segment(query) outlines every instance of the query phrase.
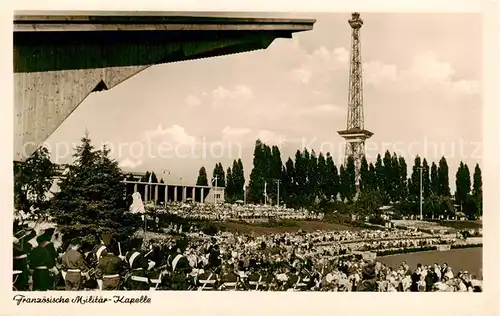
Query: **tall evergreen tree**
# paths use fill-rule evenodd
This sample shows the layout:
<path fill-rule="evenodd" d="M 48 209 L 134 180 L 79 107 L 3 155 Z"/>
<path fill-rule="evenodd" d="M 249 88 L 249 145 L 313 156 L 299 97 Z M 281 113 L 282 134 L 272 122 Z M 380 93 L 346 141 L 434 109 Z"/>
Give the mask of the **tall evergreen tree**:
<path fill-rule="evenodd" d="M 327 170 L 326 161 L 325 157 L 321 151 L 318 158 L 317 171 L 317 179 L 318 191 L 318 195 L 323 199 L 325 198 L 327 190 L 327 181 L 326 183 L 327 175 Z"/>
<path fill-rule="evenodd" d="M 348 189 L 346 186 L 347 181 L 348 182 L 346 173 L 343 165 L 340 165 L 339 170 L 339 196 L 342 202 L 345 202 L 347 198 L 348 192 L 347 193 Z"/>
<path fill-rule="evenodd" d="M 421 162 L 421 158 L 417 155 L 414 161 L 414 165 L 412 169 L 411 180 L 411 187 L 409 187 L 409 192 L 410 196 L 413 201 L 419 201 L 420 195 L 420 174 Z M 423 180 L 422 183 L 423 185 Z"/>
<path fill-rule="evenodd" d="M 384 198 L 389 201 L 393 195 L 394 187 L 392 162 L 392 158 L 390 152 L 387 150 L 384 155 L 383 162 L 384 175 L 382 185 L 383 183 L 383 189 L 381 190 Z"/>
<path fill-rule="evenodd" d="M 201 186 L 208 186 L 208 179 L 206 170 L 204 166 L 202 166 L 199 171 L 198 177 L 196 183 L 196 185 Z"/>
<path fill-rule="evenodd" d="M 424 158 L 422 165 L 422 179 L 423 193 L 423 197 L 424 199 L 428 199 L 430 197 L 431 193 L 430 171 L 430 169 L 427 160 Z"/>
<path fill-rule="evenodd" d="M 377 158 L 375 165 L 375 174 L 376 190 L 380 192 L 382 195 L 385 191 L 384 192 L 385 177 L 385 171 L 382 160 L 380 153 L 379 155 L 378 153 Z"/>
<path fill-rule="evenodd" d="M 468 166 L 461 161 L 456 173 L 456 178 L 455 185 L 456 183 L 455 199 L 455 203 L 460 206 L 461 211 L 463 212 L 471 190 L 471 183 L 470 172 Z"/>
<path fill-rule="evenodd" d="M 286 203 L 290 203 L 294 200 L 295 192 L 296 194 L 295 187 L 295 170 L 293 160 L 289 157 L 285 164 L 284 171 L 283 180 L 282 178 L 283 184 L 283 190 L 284 188 L 283 196 L 284 198 Z"/>
<path fill-rule="evenodd" d="M 399 163 L 398 161 L 399 167 L 399 173 L 400 193 L 400 201 L 406 201 L 406 200 L 408 196 L 408 176 L 407 171 L 408 173 L 408 167 L 404 158 L 405 157 L 399 157 Z"/>
<path fill-rule="evenodd" d="M 117 162 L 109 158 L 109 150 L 105 147 L 100 151 L 95 151 L 87 132 L 76 150 L 73 163 L 59 185 L 60 191 L 53 197 L 51 210 L 53 219 L 67 239 L 79 236 L 95 235 L 97 233 L 108 233 L 113 235 L 119 240 L 128 239 L 140 225 L 140 218 L 128 212 L 126 207 L 127 203 L 124 197 L 125 186 L 122 182 L 123 176 Z"/>
<path fill-rule="evenodd" d="M 377 185 L 376 180 L 377 182 L 376 173 L 376 167 L 372 164 L 374 163 L 370 163 L 369 166 L 369 172 L 368 170 L 369 176 L 368 178 L 369 182 L 369 186 L 371 190 L 376 191 L 378 192 Z"/>
<path fill-rule="evenodd" d="M 266 171 L 265 168 L 266 168 L 265 157 L 264 145 L 260 139 L 258 139 L 255 144 L 254 151 L 253 163 L 253 167 L 250 175 L 249 184 L 248 199 L 250 202 L 259 203 L 263 201 L 263 194 Z"/>
<path fill-rule="evenodd" d="M 482 202 L 483 198 L 482 183 L 482 173 L 478 163 L 476 165 L 474 170 L 473 179 L 473 189 L 472 194 L 474 198 L 475 202 L 477 206 L 478 214 L 476 215 L 482 215 Z"/>
<path fill-rule="evenodd" d="M 231 201 L 235 200 L 234 197 L 234 181 L 233 174 L 231 170 L 231 167 L 228 167 L 226 174 L 226 178 L 225 185 L 226 183 L 225 194 L 225 198 L 227 201 Z"/>
<path fill-rule="evenodd" d="M 349 157 L 347 161 L 346 167 L 345 170 L 345 182 L 344 186 L 346 190 L 347 191 L 345 191 L 348 202 L 352 202 L 353 201 L 356 194 L 356 186 L 355 167 L 355 163 L 353 157 Z"/>
<path fill-rule="evenodd" d="M 437 164 L 436 166 L 435 162 L 432 162 L 431 168 L 430 181 L 430 185 L 431 195 L 439 196 L 439 178 Z"/>
<path fill-rule="evenodd" d="M 439 186 L 439 195 L 445 196 L 446 197 L 450 197 L 451 195 L 449 183 L 449 171 L 446 159 L 444 156 L 440 159 L 439 164 L 438 172 Z"/>
<path fill-rule="evenodd" d="M 391 194 L 391 201 L 396 201 L 400 200 L 402 187 L 401 188 L 400 174 L 399 159 L 395 152 L 392 157 L 391 168 L 392 190 L 390 190 Z"/>
<path fill-rule="evenodd" d="M 235 199 L 238 200 L 244 200 L 244 187 L 245 183 L 243 167 L 241 159 L 238 159 L 233 161 L 232 174 L 233 184 L 232 182 L 233 190 L 233 194 Z"/>
<path fill-rule="evenodd" d="M 319 189 L 318 181 L 319 176 L 318 169 L 318 159 L 314 150 L 312 150 L 310 156 L 308 172 L 308 184 L 311 196 L 311 200 L 314 201 L 318 195 Z"/>
<path fill-rule="evenodd" d="M 302 205 L 306 203 L 307 197 L 306 199 L 307 176 L 308 156 L 306 160 L 304 153 L 303 155 L 298 149 L 295 155 L 295 188 L 297 203 Z"/>
<path fill-rule="evenodd" d="M 326 156 L 326 190 L 325 194 L 328 200 L 332 199 L 337 200 L 340 188 L 340 179 L 338 170 L 336 166 L 330 153 L 327 153 Z"/>
<path fill-rule="evenodd" d="M 224 187 L 226 186 L 225 181 L 225 172 L 223 167 L 221 163 L 220 162 L 216 164 L 213 171 L 212 184 L 213 186 L 217 185 L 217 187 Z M 216 180 L 217 177 L 217 182 Z"/>
<path fill-rule="evenodd" d="M 362 158 L 360 170 L 360 192 L 364 192 L 372 190 L 371 186 L 371 182 L 372 182 L 370 178 L 369 166 L 367 160 L 365 156 L 362 157 Z"/>

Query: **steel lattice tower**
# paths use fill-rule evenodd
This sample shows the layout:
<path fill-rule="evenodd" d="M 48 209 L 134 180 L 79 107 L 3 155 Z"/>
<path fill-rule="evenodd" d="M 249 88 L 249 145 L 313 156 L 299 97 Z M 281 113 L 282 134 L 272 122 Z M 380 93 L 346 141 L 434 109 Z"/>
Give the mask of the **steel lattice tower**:
<path fill-rule="evenodd" d="M 362 70 L 360 34 L 360 30 L 363 24 L 362 20 L 359 13 L 355 12 L 348 22 L 352 29 L 351 40 L 350 62 L 349 81 L 348 103 L 347 124 L 347 129 L 337 133 L 346 140 L 345 159 L 344 163 L 346 164 L 349 157 L 354 159 L 356 174 L 356 187 L 359 191 L 360 173 L 362 159 L 365 154 L 365 140 L 371 137 L 373 133 L 364 129 L 363 91 Z"/>

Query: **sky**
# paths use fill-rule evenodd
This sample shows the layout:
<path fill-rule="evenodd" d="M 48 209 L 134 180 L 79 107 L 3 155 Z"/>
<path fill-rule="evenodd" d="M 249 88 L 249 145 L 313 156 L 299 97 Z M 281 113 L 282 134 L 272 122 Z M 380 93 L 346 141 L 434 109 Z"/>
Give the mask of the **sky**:
<path fill-rule="evenodd" d="M 199 60 L 152 66 L 108 91 L 91 94 L 46 142 L 57 163 L 72 162 L 67 152 L 68 144 L 78 144 L 86 129 L 96 147 L 106 142 L 124 171 L 154 171 L 170 183 L 195 184 L 200 166 L 205 166 L 210 177 L 216 162 L 221 162 L 226 170 L 235 158 L 242 158 L 247 179 L 251 169 L 255 140 L 259 138 L 270 145 L 279 145 L 284 161 L 298 149 L 309 148 L 319 152 L 330 152 L 337 164 L 343 161 L 345 142 L 336 132 L 346 128 L 350 39 L 349 13 L 305 14 L 299 16 L 318 20 L 312 31 L 295 33 L 293 39 L 277 39 L 265 50 Z M 389 150 L 405 157 L 410 169 L 416 154 L 436 163 L 444 154 L 450 169 L 450 185 L 454 191 L 455 172 L 461 160 L 472 170 L 482 157 L 482 23 L 480 14 L 436 13 L 360 13 L 365 25 L 361 29 L 361 48 L 363 67 L 365 127 L 375 135 L 365 143 L 368 161 L 374 161 L 377 154 Z"/>

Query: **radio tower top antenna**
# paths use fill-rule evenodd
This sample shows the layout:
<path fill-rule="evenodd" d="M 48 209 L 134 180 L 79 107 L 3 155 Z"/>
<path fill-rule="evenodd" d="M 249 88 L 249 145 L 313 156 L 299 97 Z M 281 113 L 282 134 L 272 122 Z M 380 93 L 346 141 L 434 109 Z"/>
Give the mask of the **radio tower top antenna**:
<path fill-rule="evenodd" d="M 363 92 L 362 69 L 361 55 L 360 30 L 363 25 L 363 21 L 360 17 L 360 13 L 354 12 L 348 22 L 352 29 L 351 36 L 350 66 L 349 77 L 348 105 L 347 122 L 347 129 L 337 133 L 346 140 L 345 160 L 343 164 L 347 164 L 349 158 L 353 158 L 355 169 L 355 181 L 357 194 L 359 192 L 361 161 L 365 154 L 365 140 L 370 138 L 374 133 L 364 129 Z"/>

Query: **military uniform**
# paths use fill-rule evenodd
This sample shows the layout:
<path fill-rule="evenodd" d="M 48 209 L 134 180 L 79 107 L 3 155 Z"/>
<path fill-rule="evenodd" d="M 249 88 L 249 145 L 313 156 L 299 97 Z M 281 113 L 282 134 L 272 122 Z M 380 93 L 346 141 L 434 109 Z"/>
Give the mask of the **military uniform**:
<path fill-rule="evenodd" d="M 126 263 L 128 264 L 128 268 L 131 270 L 129 278 L 126 281 L 126 286 L 128 290 L 137 290 L 142 291 L 149 290 L 150 286 L 150 281 L 147 275 L 148 262 L 140 251 L 132 250 L 134 251 L 129 251 L 126 255 Z"/>
<path fill-rule="evenodd" d="M 55 261 L 53 257 L 49 251 L 45 248 L 47 241 L 43 236 L 39 236 L 41 237 L 37 238 L 38 246 L 32 249 L 29 258 L 29 262 L 30 268 L 34 270 L 33 273 L 33 290 L 38 291 L 45 291 L 53 289 L 53 276 L 49 270 L 53 269 L 55 266 Z"/>
<path fill-rule="evenodd" d="M 14 290 L 25 291 L 29 289 L 29 278 L 28 259 L 28 255 L 31 250 L 31 245 L 28 241 L 37 235 L 34 230 L 21 230 L 14 234 L 14 236 L 17 240 L 13 246 L 13 281 L 14 285 L 13 286 Z"/>
<path fill-rule="evenodd" d="M 215 269 L 209 269 L 198 276 L 198 282 L 199 288 L 198 286 L 198 291 L 208 291 L 215 290 L 217 285 L 217 275 L 214 270 Z"/>
<path fill-rule="evenodd" d="M 178 254 L 174 256 L 171 263 L 172 273 L 171 282 L 171 286 L 172 290 L 187 290 L 189 285 L 188 283 L 187 274 L 191 273 L 192 269 L 187 258 L 183 254 L 178 253 Z"/>
<path fill-rule="evenodd" d="M 251 290 L 255 291 L 262 290 L 263 280 L 263 275 L 257 272 L 252 270 L 248 276 L 247 280 L 248 288 Z"/>
<path fill-rule="evenodd" d="M 237 290 L 238 284 L 238 275 L 232 271 L 225 271 L 221 276 L 221 280 L 222 284 L 221 288 L 225 290 Z"/>
<path fill-rule="evenodd" d="M 80 245 L 81 243 L 80 239 L 76 239 L 71 242 L 70 247 L 62 257 L 61 260 L 62 270 L 66 272 L 65 283 L 65 291 L 77 291 L 81 290 L 83 281 L 82 274 L 87 273 L 89 269 L 85 262 L 84 257 L 75 247 Z"/>
<path fill-rule="evenodd" d="M 124 263 L 121 259 L 114 254 L 115 253 L 110 252 L 103 256 L 99 262 L 96 275 L 98 279 L 102 279 L 102 290 L 109 290 L 113 291 L 115 290 L 119 290 L 120 285 L 121 277 L 124 273 L 125 268 Z"/>
<path fill-rule="evenodd" d="M 14 244 L 13 251 L 13 278 L 14 276 L 13 284 L 14 290 L 20 291 L 24 291 L 28 290 L 29 273 L 28 270 L 28 256 L 26 251 L 24 251 L 19 243 Z"/>

